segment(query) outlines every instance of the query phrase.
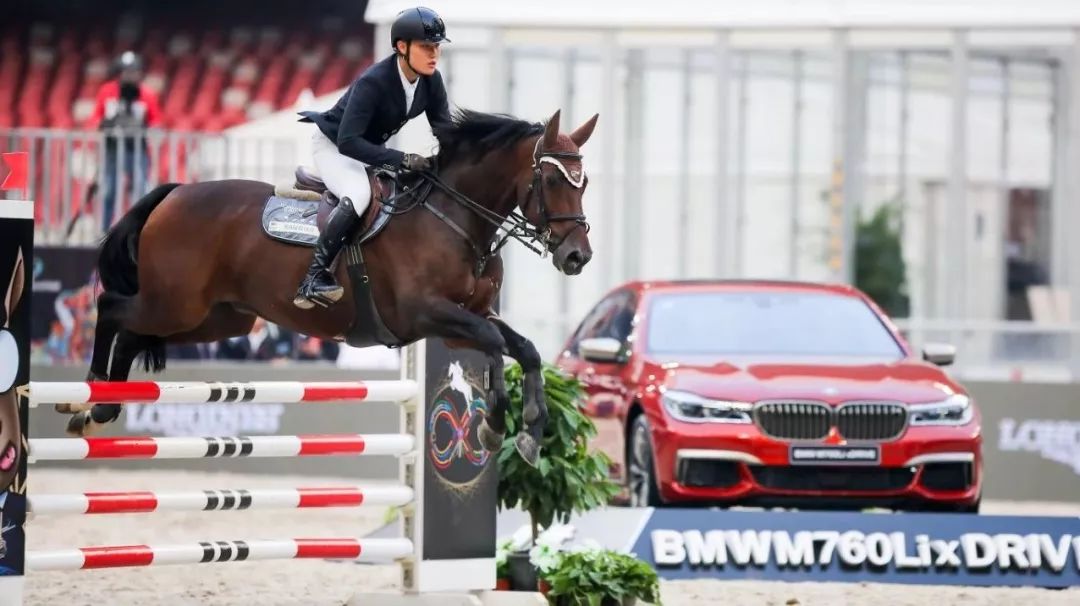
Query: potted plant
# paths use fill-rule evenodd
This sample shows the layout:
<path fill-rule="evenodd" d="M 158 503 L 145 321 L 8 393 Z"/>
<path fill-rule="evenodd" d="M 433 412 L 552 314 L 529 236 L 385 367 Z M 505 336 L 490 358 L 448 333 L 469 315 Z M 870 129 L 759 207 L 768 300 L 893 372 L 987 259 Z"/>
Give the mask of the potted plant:
<path fill-rule="evenodd" d="M 639 602 L 661 605 L 658 575 L 649 565 L 632 555 L 608 549 L 591 549 L 565 552 L 559 555 L 558 562 L 545 575 L 545 580 L 551 585 L 546 595 L 553 606 L 631 606 Z"/>
<path fill-rule="evenodd" d="M 536 582 L 532 587 L 546 595 L 551 586 L 547 578 L 560 563 L 564 545 L 574 533 L 573 527 L 565 525 L 554 525 L 549 527 L 538 536 L 532 548 L 528 550 L 528 558 L 535 572 Z"/>
<path fill-rule="evenodd" d="M 496 548 L 496 590 L 508 590 L 511 588 L 510 577 L 510 571 L 508 559 L 508 555 L 512 549 L 513 537 L 498 541 Z"/>
<path fill-rule="evenodd" d="M 512 403 L 507 414 L 507 436 L 498 455 L 499 475 L 498 497 L 500 509 L 519 507 L 529 515 L 532 546 L 537 546 L 541 528 L 548 528 L 555 522 L 567 523 L 572 513 L 581 513 L 606 504 L 619 488 L 609 477 L 610 458 L 600 452 L 589 450 L 588 441 L 597 434 L 596 426 L 582 411 L 585 390 L 579 381 L 563 373 L 557 366 L 545 363 L 542 368 L 549 420 L 541 441 L 541 455 L 536 467 L 529 466 L 517 453 L 512 440 L 522 425 L 522 393 L 523 373 L 519 364 L 511 363 L 506 366 L 504 375 Z M 512 588 L 529 591 L 537 590 L 536 565 L 530 559 L 528 546 L 507 553 L 507 561 Z"/>

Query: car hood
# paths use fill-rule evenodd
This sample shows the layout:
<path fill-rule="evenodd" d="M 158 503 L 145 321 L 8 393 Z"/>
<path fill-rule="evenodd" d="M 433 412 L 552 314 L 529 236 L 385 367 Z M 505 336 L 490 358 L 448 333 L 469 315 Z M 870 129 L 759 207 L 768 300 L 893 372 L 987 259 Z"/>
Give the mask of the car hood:
<path fill-rule="evenodd" d="M 955 393 L 964 393 L 963 389 L 949 378 L 940 368 L 920 361 L 910 360 L 882 362 L 873 362 L 842 360 L 785 361 L 744 359 L 730 359 L 724 362 L 708 365 L 670 361 L 657 363 L 654 376 L 662 377 L 665 389 L 686 391 L 711 398 L 751 401 L 792 398 L 817 400 L 835 404 L 853 400 L 891 400 L 913 403 L 938 401 Z"/>

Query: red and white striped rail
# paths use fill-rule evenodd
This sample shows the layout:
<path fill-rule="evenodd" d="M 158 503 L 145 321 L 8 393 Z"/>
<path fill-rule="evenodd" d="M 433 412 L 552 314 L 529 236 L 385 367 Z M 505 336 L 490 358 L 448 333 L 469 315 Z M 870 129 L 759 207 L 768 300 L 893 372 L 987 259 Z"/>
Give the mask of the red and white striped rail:
<path fill-rule="evenodd" d="M 280 559 L 349 559 L 361 561 L 383 561 L 405 557 L 412 553 L 412 543 L 407 539 L 315 538 L 296 538 L 298 539 L 234 541 L 207 541 L 173 545 L 138 545 L 89 547 L 44 551 L 27 551 L 25 561 L 27 571 L 69 570 L 246 561 Z"/>
<path fill-rule="evenodd" d="M 400 506 L 412 501 L 415 493 L 411 487 L 395 485 L 365 485 L 361 486 L 338 486 L 278 489 L 232 489 L 177 492 L 96 492 L 77 494 L 48 494 L 28 496 L 28 509 L 36 515 L 51 514 L 100 514 L 145 513 L 161 511 L 241 511 L 251 509 L 271 509 L 347 507 L 374 505 Z"/>
<path fill-rule="evenodd" d="M 31 382 L 29 392 L 30 405 L 65 403 L 69 404 L 110 403 L 118 402 L 136 404 L 167 403 L 203 403 L 226 402 L 283 403 L 354 401 L 402 402 L 416 396 L 418 392 L 417 382 L 409 380 L 356 382 L 328 382 L 260 381 L 252 382 L 157 382 L 153 381 L 119 382 Z"/>
<path fill-rule="evenodd" d="M 168 459 L 319 456 L 350 455 L 403 455 L 414 449 L 415 436 L 403 434 L 337 434 L 331 435 L 210 437 L 135 437 L 43 438 L 30 440 L 29 456 L 31 461 L 97 459 Z"/>

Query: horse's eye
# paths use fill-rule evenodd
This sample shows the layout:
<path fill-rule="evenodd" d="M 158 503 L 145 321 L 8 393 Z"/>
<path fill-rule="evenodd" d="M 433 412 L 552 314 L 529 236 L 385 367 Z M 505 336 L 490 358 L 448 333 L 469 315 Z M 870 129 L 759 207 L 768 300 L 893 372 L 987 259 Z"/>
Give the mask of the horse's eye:
<path fill-rule="evenodd" d="M 11 389 L 14 384 L 18 374 L 19 368 L 19 352 L 17 344 L 11 332 L 4 329 L 0 329 L 0 393 L 4 393 Z"/>
<path fill-rule="evenodd" d="M 545 178 L 545 184 L 550 187 L 554 187 L 558 184 L 560 180 L 558 176 L 554 175 L 547 175 Z"/>

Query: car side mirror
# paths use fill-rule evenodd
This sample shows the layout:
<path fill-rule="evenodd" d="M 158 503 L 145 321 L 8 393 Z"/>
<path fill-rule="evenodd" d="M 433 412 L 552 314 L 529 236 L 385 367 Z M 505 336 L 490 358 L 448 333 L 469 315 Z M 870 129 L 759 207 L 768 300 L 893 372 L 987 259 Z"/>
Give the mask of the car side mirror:
<path fill-rule="evenodd" d="M 939 366 L 945 366 L 950 365 L 954 362 L 956 355 L 956 347 L 950 344 L 944 343 L 928 343 L 924 345 L 922 352 L 924 360 Z"/>
<path fill-rule="evenodd" d="M 621 342 L 615 339 L 607 337 L 602 337 L 598 338 L 587 338 L 579 342 L 578 347 L 579 354 L 584 360 L 592 362 L 617 363 L 622 361 L 621 355 L 623 346 Z"/>

